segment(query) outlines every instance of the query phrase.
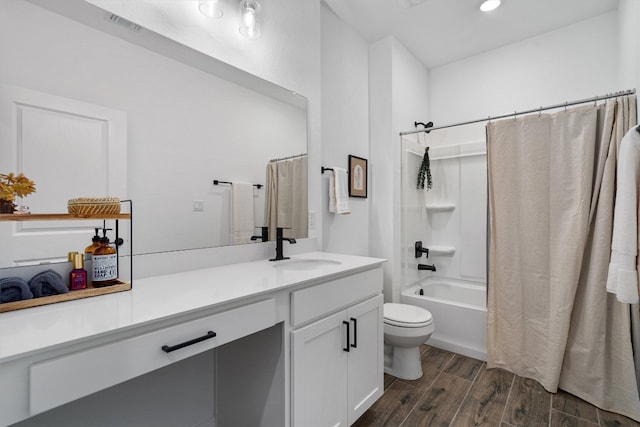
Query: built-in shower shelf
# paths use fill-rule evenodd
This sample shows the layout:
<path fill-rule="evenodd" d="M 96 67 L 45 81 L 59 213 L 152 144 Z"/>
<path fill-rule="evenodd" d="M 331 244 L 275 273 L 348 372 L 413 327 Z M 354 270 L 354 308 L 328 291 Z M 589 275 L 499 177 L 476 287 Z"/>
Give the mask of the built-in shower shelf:
<path fill-rule="evenodd" d="M 427 246 L 429 249 L 429 256 L 450 256 L 454 255 L 455 251 L 455 247 L 449 246 Z"/>
<path fill-rule="evenodd" d="M 426 207 L 427 211 L 434 212 L 448 212 L 453 211 L 456 207 L 457 206 L 453 203 L 428 203 L 430 204 L 426 204 Z"/>

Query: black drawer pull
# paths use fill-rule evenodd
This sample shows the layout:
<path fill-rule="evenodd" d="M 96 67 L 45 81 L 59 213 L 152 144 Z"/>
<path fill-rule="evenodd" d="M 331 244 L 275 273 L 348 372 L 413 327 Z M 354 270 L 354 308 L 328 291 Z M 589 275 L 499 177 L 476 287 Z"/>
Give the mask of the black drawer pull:
<path fill-rule="evenodd" d="M 208 331 L 206 335 L 172 346 L 166 345 L 162 346 L 162 350 L 167 353 L 169 353 L 200 342 L 216 337 L 216 333 L 212 331 Z"/>
<path fill-rule="evenodd" d="M 352 317 L 350 320 L 352 321 L 354 326 L 353 335 L 353 342 L 350 347 L 357 348 L 357 319 Z"/>
<path fill-rule="evenodd" d="M 342 351 L 350 352 L 349 342 L 350 340 L 350 323 L 346 321 L 341 322 L 346 325 L 346 347 L 342 349 L 344 350 Z"/>

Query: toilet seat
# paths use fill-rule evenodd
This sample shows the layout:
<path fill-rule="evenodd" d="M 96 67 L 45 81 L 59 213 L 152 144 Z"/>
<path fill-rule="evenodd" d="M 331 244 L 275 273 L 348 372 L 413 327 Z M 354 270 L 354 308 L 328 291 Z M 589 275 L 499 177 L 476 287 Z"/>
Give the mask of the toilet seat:
<path fill-rule="evenodd" d="M 385 303 L 383 307 L 384 317 L 384 323 L 399 327 L 414 328 L 418 328 L 430 325 L 433 321 L 431 313 L 423 308 L 406 304 L 390 303 Z"/>

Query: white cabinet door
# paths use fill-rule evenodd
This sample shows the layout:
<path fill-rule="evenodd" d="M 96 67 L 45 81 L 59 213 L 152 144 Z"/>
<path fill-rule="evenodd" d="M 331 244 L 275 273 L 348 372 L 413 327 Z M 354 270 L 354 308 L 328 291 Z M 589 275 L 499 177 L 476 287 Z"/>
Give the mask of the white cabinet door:
<path fill-rule="evenodd" d="M 292 394 L 293 420 L 292 425 L 302 427 L 326 427 L 347 426 L 347 397 L 345 392 L 347 388 L 347 358 L 348 352 L 344 350 L 348 343 L 347 326 L 345 322 L 345 311 L 337 313 L 300 329 L 292 332 L 292 363 L 293 381 Z"/>
<path fill-rule="evenodd" d="M 383 380 L 383 296 L 380 295 L 347 309 L 348 320 L 351 324 L 350 350 L 348 358 L 348 420 L 350 426 L 383 394 L 384 389 Z"/>

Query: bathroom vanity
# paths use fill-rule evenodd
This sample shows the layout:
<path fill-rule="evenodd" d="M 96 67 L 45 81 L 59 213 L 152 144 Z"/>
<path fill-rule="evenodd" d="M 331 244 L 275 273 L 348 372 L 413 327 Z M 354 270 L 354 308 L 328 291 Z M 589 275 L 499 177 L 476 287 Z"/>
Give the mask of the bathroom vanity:
<path fill-rule="evenodd" d="M 0 425 L 40 426 L 50 425 L 81 426 L 145 425 L 164 426 L 299 426 L 350 425 L 383 394 L 382 259 L 313 252 L 300 255 L 281 262 L 255 261 L 140 279 L 131 291 L 0 314 Z"/>

